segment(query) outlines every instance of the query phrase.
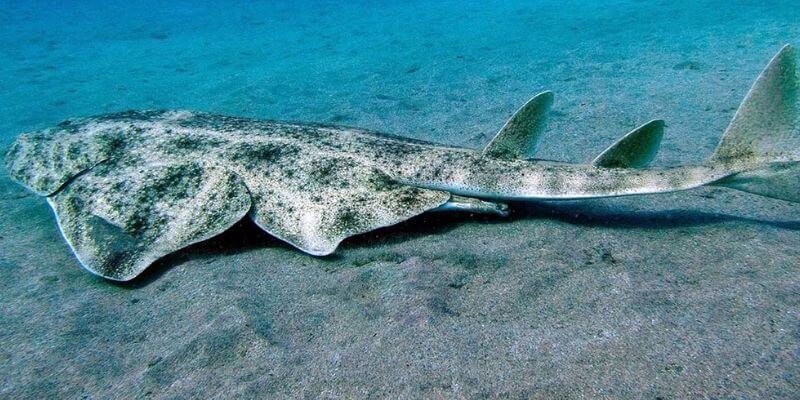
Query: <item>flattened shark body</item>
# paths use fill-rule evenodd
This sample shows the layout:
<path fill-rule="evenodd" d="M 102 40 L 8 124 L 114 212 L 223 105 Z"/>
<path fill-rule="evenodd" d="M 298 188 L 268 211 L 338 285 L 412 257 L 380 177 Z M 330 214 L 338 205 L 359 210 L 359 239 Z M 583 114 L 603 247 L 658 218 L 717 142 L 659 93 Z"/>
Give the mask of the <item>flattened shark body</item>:
<path fill-rule="evenodd" d="M 652 121 L 629 133 L 588 164 L 572 164 L 523 158 L 536 147 L 552 97 L 548 91 L 531 99 L 509 121 L 484 150 L 451 147 L 345 127 L 257 120 L 186 111 L 135 111 L 69 120 L 49 129 L 20 136 L 5 156 L 10 176 L 38 194 L 47 197 L 66 240 L 84 268 L 111 280 L 131 280 L 161 256 L 219 234 L 246 216 L 269 233 L 311 255 L 330 255 L 345 238 L 397 223 L 430 210 L 462 210 L 505 214 L 504 201 L 577 199 L 668 192 L 715 184 L 799 203 L 800 134 L 797 130 L 797 80 L 793 50 L 787 46 L 776 56 L 753 87 L 716 153 L 707 164 L 666 168 L 646 168 L 657 152 L 663 132 L 663 121 Z"/>

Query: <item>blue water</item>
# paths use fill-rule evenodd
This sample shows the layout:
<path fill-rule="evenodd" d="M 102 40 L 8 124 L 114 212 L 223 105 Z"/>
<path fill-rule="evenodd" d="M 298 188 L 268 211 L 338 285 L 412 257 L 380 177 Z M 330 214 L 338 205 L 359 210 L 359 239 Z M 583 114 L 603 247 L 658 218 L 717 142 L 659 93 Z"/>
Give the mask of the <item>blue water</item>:
<path fill-rule="evenodd" d="M 464 2 L 460 1 L 277 1 L 261 2 L 191 1 L 111 1 L 0 1 L 0 145 L 6 146 L 18 133 L 50 125 L 69 117 L 140 108 L 183 108 L 262 118 L 332 122 L 462 145 L 479 146 L 489 138 L 521 103 L 540 90 L 555 90 L 558 99 L 541 155 L 573 161 L 586 160 L 640 121 L 665 118 L 670 126 L 661 162 L 693 161 L 704 157 L 697 149 L 711 149 L 741 98 L 765 62 L 784 43 L 800 44 L 800 10 L 795 1 L 535 1 Z"/>

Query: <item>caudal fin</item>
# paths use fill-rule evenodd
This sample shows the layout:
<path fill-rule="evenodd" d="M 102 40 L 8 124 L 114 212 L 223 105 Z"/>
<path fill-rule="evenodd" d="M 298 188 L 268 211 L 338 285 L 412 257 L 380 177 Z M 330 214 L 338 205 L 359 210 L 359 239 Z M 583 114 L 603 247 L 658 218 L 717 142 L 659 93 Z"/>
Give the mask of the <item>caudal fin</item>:
<path fill-rule="evenodd" d="M 797 74 L 797 62 L 794 48 L 787 44 L 771 61 L 755 82 L 727 128 L 718 147 L 709 161 L 713 164 L 723 165 L 737 172 L 713 184 L 765 196 L 800 203 L 800 126 L 798 117 L 800 113 L 800 86 Z"/>

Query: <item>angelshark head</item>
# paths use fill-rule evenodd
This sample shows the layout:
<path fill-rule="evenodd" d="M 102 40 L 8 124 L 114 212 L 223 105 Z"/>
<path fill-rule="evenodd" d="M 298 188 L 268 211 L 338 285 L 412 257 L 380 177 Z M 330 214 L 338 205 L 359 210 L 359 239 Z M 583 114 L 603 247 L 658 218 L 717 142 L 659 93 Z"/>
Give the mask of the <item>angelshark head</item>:
<path fill-rule="evenodd" d="M 86 170 L 103 161 L 116 151 L 123 144 L 123 132 L 116 126 L 89 118 L 83 119 L 78 118 L 65 121 L 55 126 L 21 135 L 5 154 L 5 164 L 10 176 L 30 189 L 40 195 L 49 195 L 57 191 L 71 178 L 82 171 Z"/>

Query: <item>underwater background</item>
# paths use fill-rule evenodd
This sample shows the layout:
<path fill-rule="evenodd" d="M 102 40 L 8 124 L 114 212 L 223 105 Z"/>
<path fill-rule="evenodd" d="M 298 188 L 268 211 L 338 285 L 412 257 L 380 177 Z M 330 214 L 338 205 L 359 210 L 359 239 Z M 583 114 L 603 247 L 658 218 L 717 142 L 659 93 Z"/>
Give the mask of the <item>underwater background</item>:
<path fill-rule="evenodd" d="M 246 226 L 170 257 L 133 285 L 114 285 L 84 273 L 62 240 L 46 202 L 11 182 L 3 169 L 0 180 L 0 398 L 119 398 L 252 397 L 285 398 L 419 397 L 470 398 L 684 397 L 787 398 L 800 396 L 800 206 L 718 188 L 655 196 L 520 206 L 510 220 L 461 216 L 430 216 L 345 242 L 335 257 L 320 259 L 304 255 Z M 709 155 L 755 77 L 784 43 L 800 45 L 800 9 L 795 1 L 204 1 L 1 1 L 0 6 L 0 149 L 4 150 L 19 133 L 51 126 L 67 118 L 133 109 L 187 109 L 258 118 L 344 124 L 476 149 L 486 143 L 518 107 L 538 91 L 553 90 L 557 99 L 537 157 L 584 163 L 638 124 L 660 117 L 668 126 L 656 166 L 699 162 Z"/>

